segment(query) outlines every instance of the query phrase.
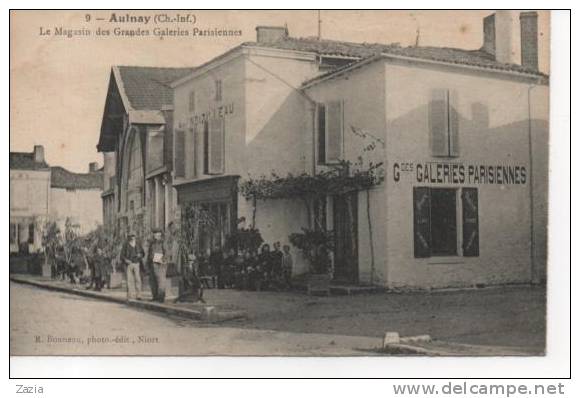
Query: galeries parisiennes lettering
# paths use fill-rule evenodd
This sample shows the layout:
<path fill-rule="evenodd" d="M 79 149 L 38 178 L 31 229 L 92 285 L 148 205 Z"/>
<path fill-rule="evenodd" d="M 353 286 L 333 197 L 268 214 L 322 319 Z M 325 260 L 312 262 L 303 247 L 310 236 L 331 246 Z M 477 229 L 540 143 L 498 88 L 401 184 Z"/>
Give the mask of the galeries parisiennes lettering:
<path fill-rule="evenodd" d="M 492 165 L 470 164 L 443 162 L 427 162 L 423 163 L 403 162 L 395 162 L 393 165 L 393 178 L 395 182 L 400 182 L 402 174 L 409 173 L 413 173 L 417 182 L 422 183 L 445 184 L 484 184 L 507 185 L 524 185 L 527 181 L 527 170 L 525 166 L 519 165 Z"/>

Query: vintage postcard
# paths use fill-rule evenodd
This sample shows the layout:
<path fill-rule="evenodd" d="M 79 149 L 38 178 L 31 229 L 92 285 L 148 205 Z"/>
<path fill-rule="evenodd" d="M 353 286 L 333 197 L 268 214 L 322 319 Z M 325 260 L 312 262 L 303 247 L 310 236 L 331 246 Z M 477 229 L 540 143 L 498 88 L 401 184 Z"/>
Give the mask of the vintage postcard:
<path fill-rule="evenodd" d="M 15 356 L 381 356 L 404 355 L 447 356 L 542 356 L 546 354 L 546 314 L 550 58 L 550 12 L 529 10 L 447 11 L 226 11 L 168 10 L 24 11 L 10 11 L 10 355 Z"/>

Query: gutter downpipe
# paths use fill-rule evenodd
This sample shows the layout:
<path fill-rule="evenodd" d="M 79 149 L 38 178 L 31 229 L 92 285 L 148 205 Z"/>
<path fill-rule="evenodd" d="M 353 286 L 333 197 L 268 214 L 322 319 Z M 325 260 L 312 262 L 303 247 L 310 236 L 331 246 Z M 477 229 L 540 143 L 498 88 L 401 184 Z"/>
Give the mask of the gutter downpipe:
<path fill-rule="evenodd" d="M 528 151 L 530 168 L 529 175 L 529 187 L 530 209 L 530 250 L 531 272 L 531 281 L 533 285 L 539 283 L 539 276 L 537 272 L 535 261 L 535 233 L 534 210 L 534 193 L 533 170 L 533 149 L 531 111 L 531 92 L 537 85 L 530 85 L 528 88 L 527 104 L 528 110 Z"/>

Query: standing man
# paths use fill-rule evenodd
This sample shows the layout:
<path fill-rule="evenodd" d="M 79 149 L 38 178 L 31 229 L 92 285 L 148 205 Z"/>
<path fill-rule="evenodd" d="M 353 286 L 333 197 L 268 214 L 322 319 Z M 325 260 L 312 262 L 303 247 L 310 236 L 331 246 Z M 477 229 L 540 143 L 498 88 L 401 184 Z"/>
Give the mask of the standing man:
<path fill-rule="evenodd" d="M 153 238 L 149 245 L 147 260 L 149 265 L 150 277 L 153 279 L 151 283 L 152 289 L 153 301 L 164 302 L 165 297 L 167 262 L 166 256 L 167 252 L 163 238 L 161 229 L 153 229 Z"/>
<path fill-rule="evenodd" d="M 143 249 L 137 243 L 135 234 L 129 234 L 128 239 L 121 250 L 120 259 L 126 270 L 127 290 L 127 299 L 129 300 L 134 299 L 141 300 L 141 287 L 140 264 L 144 256 Z"/>

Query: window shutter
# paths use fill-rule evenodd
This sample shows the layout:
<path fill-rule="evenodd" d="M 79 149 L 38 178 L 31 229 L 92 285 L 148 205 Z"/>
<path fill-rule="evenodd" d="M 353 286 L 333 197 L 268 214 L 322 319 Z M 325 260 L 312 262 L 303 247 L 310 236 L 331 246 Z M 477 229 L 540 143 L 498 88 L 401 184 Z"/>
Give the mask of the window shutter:
<path fill-rule="evenodd" d="M 448 111 L 448 90 L 437 89 L 432 91 L 428 109 L 428 120 L 432 155 L 437 157 L 444 156 L 448 156 Z"/>
<path fill-rule="evenodd" d="M 187 134 L 185 144 L 185 175 L 188 179 L 196 177 L 195 173 L 196 167 L 196 158 L 195 149 L 196 151 L 195 142 L 195 129 L 196 128 L 192 127 L 187 130 Z"/>
<path fill-rule="evenodd" d="M 326 109 L 324 104 L 317 104 L 317 130 L 318 138 L 317 142 L 318 146 L 318 163 L 322 164 L 326 163 Z"/>
<path fill-rule="evenodd" d="M 470 257 L 475 257 L 479 256 L 479 240 L 478 217 L 478 192 L 477 188 L 463 188 L 462 193 L 462 207 L 463 209 L 462 213 L 463 223 L 463 256 Z"/>
<path fill-rule="evenodd" d="M 210 120 L 209 127 L 210 144 L 209 153 L 209 174 L 220 174 L 224 173 L 224 118 L 216 118 Z"/>
<path fill-rule="evenodd" d="M 176 129 L 175 132 L 175 166 L 174 164 L 175 170 L 175 176 L 179 178 L 185 178 L 185 132 L 180 129 Z"/>
<path fill-rule="evenodd" d="M 419 258 L 430 257 L 431 245 L 430 216 L 431 205 L 430 188 L 426 187 L 415 187 L 413 190 L 414 224 L 414 257 Z"/>
<path fill-rule="evenodd" d="M 459 115 L 458 108 L 459 110 L 458 95 L 454 89 L 449 92 L 448 110 L 449 114 L 449 156 L 454 157 L 458 157 L 460 152 L 459 149 Z"/>
<path fill-rule="evenodd" d="M 195 113 L 196 101 L 195 91 L 191 91 L 189 95 L 189 100 L 188 109 L 190 113 Z"/>
<path fill-rule="evenodd" d="M 339 162 L 342 156 L 343 124 L 343 110 L 342 101 L 334 101 L 327 104 L 326 109 L 326 162 L 329 163 Z"/>

